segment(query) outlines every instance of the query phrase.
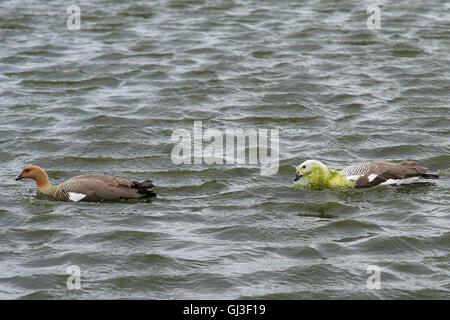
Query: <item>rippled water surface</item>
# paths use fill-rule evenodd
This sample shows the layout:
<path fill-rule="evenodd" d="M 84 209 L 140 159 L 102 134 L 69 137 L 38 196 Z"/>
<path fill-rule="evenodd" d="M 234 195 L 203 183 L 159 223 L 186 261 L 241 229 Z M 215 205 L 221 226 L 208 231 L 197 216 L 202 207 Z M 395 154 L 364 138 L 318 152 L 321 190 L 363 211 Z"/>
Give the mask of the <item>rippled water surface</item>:
<path fill-rule="evenodd" d="M 369 30 L 366 26 L 368 1 L 245 1 L 241 0 L 137 1 L 75 1 L 81 9 L 81 30 L 69 30 L 66 25 L 68 1 L 0 1 L 0 178 L 0 298 L 102 299 L 117 298 L 183 299 L 258 298 L 287 299 L 450 299 L 449 132 L 450 5 L 445 1 L 381 1 L 381 30 Z M 279 129 L 280 166 L 277 175 L 261 176 L 259 165 L 174 164 L 171 159 L 173 130 L 184 129 L 193 132 L 194 120 L 202 120 L 204 129 Z M 293 187 L 294 166 L 309 158 L 319 159 L 331 167 L 340 168 L 357 161 L 377 159 L 414 160 L 442 177 L 432 184 L 339 191 L 306 190 Z M 159 197 L 152 202 L 110 203 L 65 203 L 36 198 L 36 187 L 32 181 L 13 181 L 24 165 L 32 163 L 45 168 L 54 184 L 85 173 L 106 173 L 140 180 L 153 179 Z M 73 264 L 81 269 L 81 290 L 68 290 L 66 268 Z M 369 264 L 381 268 L 381 290 L 369 290 L 366 285 Z"/>

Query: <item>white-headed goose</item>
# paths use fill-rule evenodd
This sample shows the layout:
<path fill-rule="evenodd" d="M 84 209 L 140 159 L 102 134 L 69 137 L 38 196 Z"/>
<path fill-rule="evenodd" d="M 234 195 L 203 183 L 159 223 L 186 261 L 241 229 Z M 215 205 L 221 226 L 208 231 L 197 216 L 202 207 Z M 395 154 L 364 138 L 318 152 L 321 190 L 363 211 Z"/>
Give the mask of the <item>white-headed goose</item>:
<path fill-rule="evenodd" d="M 413 161 L 394 162 L 386 160 L 382 161 L 373 161 L 357 163 L 347 167 L 339 171 L 329 168 L 319 161 L 315 160 L 308 160 L 296 167 L 296 175 L 293 182 L 297 184 L 302 176 L 311 185 L 315 187 L 335 188 L 350 187 L 362 188 L 371 187 L 378 185 L 396 185 L 413 183 L 423 179 L 439 179 L 437 175 L 427 173 L 427 168 L 418 165 Z"/>

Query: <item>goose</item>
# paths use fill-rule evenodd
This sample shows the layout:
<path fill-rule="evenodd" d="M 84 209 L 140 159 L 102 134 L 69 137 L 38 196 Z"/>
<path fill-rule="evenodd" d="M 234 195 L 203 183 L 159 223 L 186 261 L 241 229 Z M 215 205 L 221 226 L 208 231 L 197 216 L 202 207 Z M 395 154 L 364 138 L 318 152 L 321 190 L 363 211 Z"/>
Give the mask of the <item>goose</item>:
<path fill-rule="evenodd" d="M 38 194 L 40 193 L 56 200 L 63 201 L 71 201 L 76 202 L 80 201 L 89 202 L 98 202 L 122 199 L 133 199 L 155 197 L 157 194 L 152 190 L 153 184 L 151 180 L 147 180 L 142 182 L 101 174 L 91 174 L 75 176 L 60 184 L 52 186 L 45 170 L 35 165 L 29 165 L 24 167 L 21 173 L 17 176 L 16 181 L 26 178 L 34 179 L 37 185 L 38 190 Z"/>
<path fill-rule="evenodd" d="M 395 162 L 388 160 L 362 162 L 351 165 L 339 171 L 329 168 L 321 162 L 317 160 L 306 160 L 296 168 L 296 175 L 294 179 L 294 184 L 300 185 L 302 180 L 313 187 L 322 188 L 366 188 L 381 185 L 397 185 L 414 183 L 422 179 L 439 179 L 438 175 L 427 173 L 427 168 L 416 165 L 416 161 L 409 161 Z"/>

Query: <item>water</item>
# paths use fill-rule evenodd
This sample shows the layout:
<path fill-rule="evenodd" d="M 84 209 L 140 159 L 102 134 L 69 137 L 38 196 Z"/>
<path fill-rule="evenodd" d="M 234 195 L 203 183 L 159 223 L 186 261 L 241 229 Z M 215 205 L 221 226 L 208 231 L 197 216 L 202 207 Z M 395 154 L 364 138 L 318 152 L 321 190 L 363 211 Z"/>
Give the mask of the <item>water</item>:
<path fill-rule="evenodd" d="M 67 29 L 67 1 L 9 1 L 0 1 L 0 178 L 0 299 L 114 299 L 119 298 L 174 299 L 267 298 L 284 299 L 450 299 L 449 247 L 450 243 L 449 204 L 450 197 L 449 98 L 449 4 L 444 1 L 382 1 L 380 30 L 368 30 L 366 9 L 373 2 L 193 0 L 189 1 L 76 1 L 81 9 L 81 30 Z M 172 132 L 177 129 L 193 130 L 195 120 L 201 120 L 205 129 L 278 129 L 280 134 L 280 166 L 277 175 L 262 176 L 258 165 L 175 165 L 171 160 Z M 294 166 L 310 157 L 338 169 L 355 162 L 376 159 L 414 160 L 442 177 L 435 184 L 340 191 L 305 190 L 293 188 Z M 35 198 L 36 188 L 32 181 L 13 181 L 24 165 L 32 163 L 45 168 L 54 184 L 78 174 L 104 173 L 141 180 L 152 179 L 160 196 L 151 203 L 64 203 Z M 81 270 L 81 290 L 68 290 L 66 269 L 73 264 Z M 369 290 L 366 284 L 370 264 L 381 269 L 381 290 Z"/>

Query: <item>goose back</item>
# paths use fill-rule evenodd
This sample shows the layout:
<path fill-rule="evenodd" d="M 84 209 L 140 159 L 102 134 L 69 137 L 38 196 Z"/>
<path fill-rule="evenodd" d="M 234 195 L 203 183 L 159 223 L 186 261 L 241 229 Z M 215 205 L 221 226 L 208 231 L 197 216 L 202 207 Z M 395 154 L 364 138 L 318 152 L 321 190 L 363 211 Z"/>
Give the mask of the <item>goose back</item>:
<path fill-rule="evenodd" d="M 53 186 L 45 193 L 53 197 L 58 200 L 67 201 L 103 201 L 123 199 L 135 199 L 145 197 L 153 197 L 157 194 L 152 191 L 153 185 L 151 180 L 147 180 L 141 183 L 137 181 L 124 178 L 115 177 L 101 174 L 87 174 L 73 177 L 58 185 Z"/>

